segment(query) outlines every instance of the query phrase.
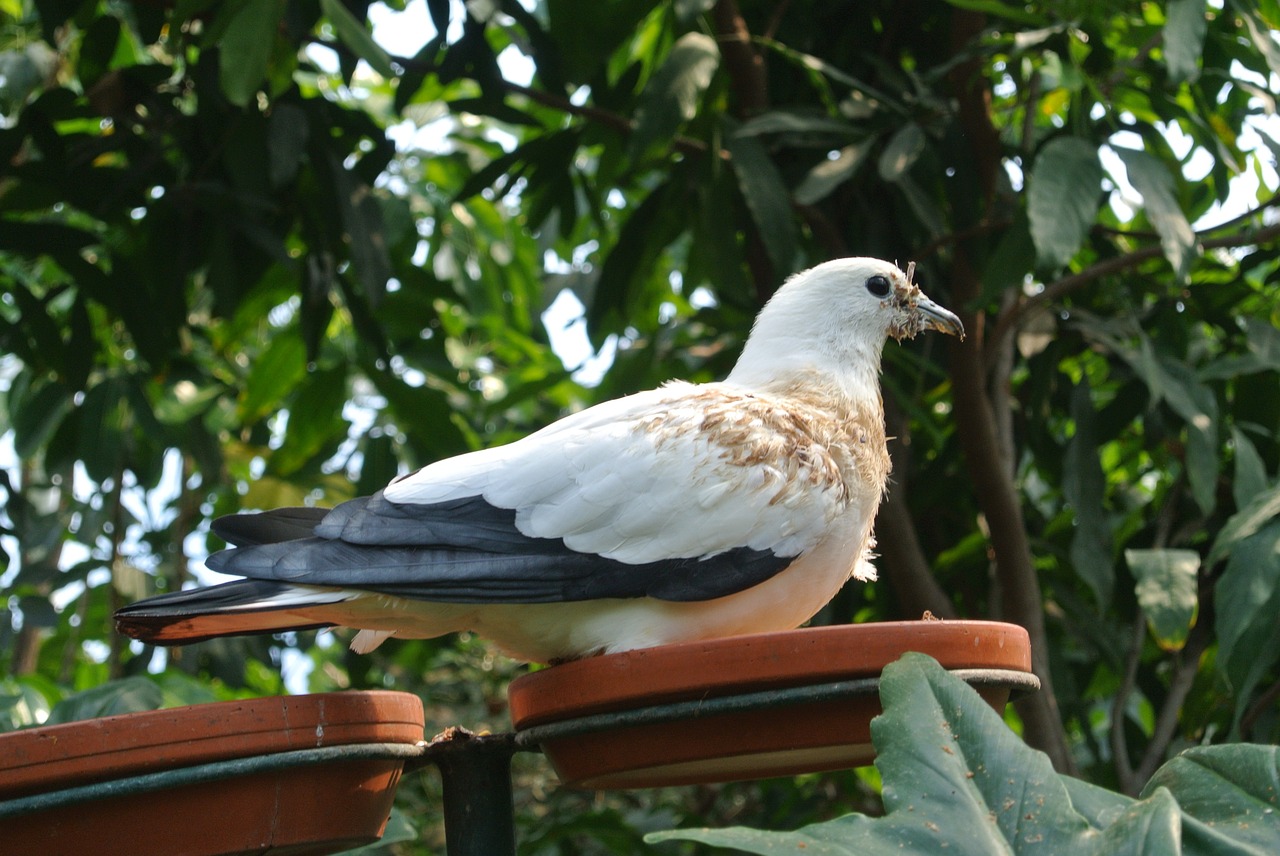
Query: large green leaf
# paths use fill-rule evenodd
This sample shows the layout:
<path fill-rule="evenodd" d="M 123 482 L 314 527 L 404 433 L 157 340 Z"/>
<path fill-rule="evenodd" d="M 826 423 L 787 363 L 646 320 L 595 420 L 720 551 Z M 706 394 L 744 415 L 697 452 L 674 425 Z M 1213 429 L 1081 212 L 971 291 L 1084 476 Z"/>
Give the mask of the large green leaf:
<path fill-rule="evenodd" d="M 884 669 L 880 690 L 884 713 L 871 722 L 886 816 L 878 819 L 855 814 L 792 832 L 768 833 L 745 829 L 687 830 L 650 836 L 648 840 L 688 839 L 758 854 L 805 853 L 838 854 L 972 854 L 976 856 L 1017 852 L 1033 841 L 1040 853 L 1091 854 L 1098 836 L 1089 821 L 1072 807 L 1068 792 L 1046 756 L 1027 747 L 972 689 L 940 668 L 932 658 L 910 652 Z"/>
<path fill-rule="evenodd" d="M 639 158 L 656 144 L 668 145 L 676 132 L 696 115 L 699 104 L 719 65 L 720 55 L 714 39 L 695 31 L 681 37 L 642 92 L 635 116 L 635 127 L 628 144 L 629 157 Z"/>
<path fill-rule="evenodd" d="M 1280 612 L 1280 521 L 1274 521 L 1232 546 L 1229 560 L 1215 587 L 1216 623 L 1219 640 L 1218 664 L 1235 691 L 1237 719 L 1241 714 L 1251 692 L 1270 666 L 1280 658 L 1280 623 L 1275 619 Z"/>
<path fill-rule="evenodd" d="M 1207 28 L 1205 3 L 1201 0 L 1169 0 L 1166 9 L 1166 21 L 1163 30 L 1164 55 L 1170 78 L 1175 83 L 1195 81 L 1200 72 L 1200 64 Z"/>
<path fill-rule="evenodd" d="M 878 164 L 880 176 L 886 181 L 895 182 L 903 178 L 925 149 L 926 139 L 923 129 L 917 123 L 909 122 L 897 130 L 890 138 L 881 154 Z"/>
<path fill-rule="evenodd" d="M 1183 845 L 1186 852 L 1255 854 L 1259 856 L 1280 852 L 1280 747 L 1238 744 L 1191 748 L 1162 766 L 1144 787 L 1141 795 L 1145 797 L 1165 788 L 1183 810 Z"/>
<path fill-rule="evenodd" d="M 278 0 L 252 0 L 237 7 L 233 6 L 223 12 L 233 14 L 220 41 L 221 54 L 219 67 L 221 87 L 226 98 L 234 105 L 243 107 L 251 101 L 266 79 L 270 60 L 279 25 L 286 5 Z"/>
<path fill-rule="evenodd" d="M 348 49 L 367 62 L 372 69 L 385 78 L 394 78 L 395 71 L 385 50 L 377 44 L 363 22 L 357 20 L 340 0 L 320 0 L 321 9 L 332 24 L 339 38 Z"/>
<path fill-rule="evenodd" d="M 739 188 L 758 228 L 761 239 L 778 276 L 785 276 L 795 269 L 798 240 L 798 232 L 792 213 L 790 193 L 781 175 L 762 144 L 756 138 L 739 136 L 735 134 L 725 139 Z"/>
<path fill-rule="evenodd" d="M 1159 769 L 1137 800 L 1053 772 L 1046 756 L 1025 746 L 972 689 L 923 654 L 909 653 L 885 668 L 880 687 L 884 713 L 871 722 L 886 816 L 851 815 L 784 833 L 741 828 L 679 830 L 648 835 L 647 842 L 687 840 L 768 856 L 802 853 L 830 856 L 935 856 L 939 853 L 978 854 L 1068 854 L 1072 856 L 1178 856 L 1182 854 L 1271 854 L 1280 849 L 1280 793 L 1276 746 L 1235 746 L 1195 747 Z"/>
<path fill-rule="evenodd" d="M 1233 497 L 1237 507 L 1241 509 L 1268 487 L 1268 478 L 1265 464 L 1251 440 L 1239 428 L 1232 426 L 1232 444 L 1234 451 L 1234 472 L 1232 485 Z"/>
<path fill-rule="evenodd" d="M 1188 282 L 1191 265 L 1197 254 L 1195 234 L 1177 199 L 1174 178 L 1168 167 L 1160 160 L 1146 152 L 1116 147 L 1115 151 L 1124 163 L 1130 182 L 1141 195 L 1147 216 L 1159 235 L 1163 253 L 1172 266 L 1179 282 Z"/>
<path fill-rule="evenodd" d="M 1197 575 L 1200 565 L 1200 555 L 1196 551 L 1179 549 L 1132 549 L 1124 551 L 1126 562 L 1137 580 L 1136 594 L 1146 616 L 1152 633 L 1161 648 L 1172 651 L 1180 650 L 1185 644 L 1190 628 L 1194 625 L 1198 609 Z"/>
<path fill-rule="evenodd" d="M 1207 564 L 1214 564 L 1233 550 L 1236 544 L 1258 532 L 1265 524 L 1280 514 L 1280 485 L 1275 485 L 1270 489 L 1257 494 L 1244 506 L 1228 519 L 1219 532 L 1213 543 L 1207 558 Z"/>
<path fill-rule="evenodd" d="M 833 190 L 853 177 L 867 158 L 874 140 L 868 139 L 841 148 L 834 158 L 822 161 L 812 168 L 797 187 L 794 193 L 796 202 L 802 205 L 812 205 L 827 197 Z"/>
<path fill-rule="evenodd" d="M 142 677 L 127 677 L 108 682 L 70 696 L 56 704 L 51 711 L 48 719 L 44 724 L 51 725 L 121 714 L 159 709 L 163 701 L 162 689 L 153 681 Z"/>
<path fill-rule="evenodd" d="M 1101 184 L 1104 174 L 1098 158 L 1096 145 L 1080 138 L 1060 136 L 1047 143 L 1036 156 L 1028 182 L 1028 211 L 1031 233 L 1040 266 L 1054 270 L 1067 263 L 1080 248 L 1095 219 L 1101 199 Z"/>
<path fill-rule="evenodd" d="M 243 424 L 251 425 L 282 406 L 285 397 L 305 377 L 306 365 L 305 345 L 300 337 L 291 331 L 273 331 L 273 338 L 252 365 L 240 396 L 238 418 Z"/>

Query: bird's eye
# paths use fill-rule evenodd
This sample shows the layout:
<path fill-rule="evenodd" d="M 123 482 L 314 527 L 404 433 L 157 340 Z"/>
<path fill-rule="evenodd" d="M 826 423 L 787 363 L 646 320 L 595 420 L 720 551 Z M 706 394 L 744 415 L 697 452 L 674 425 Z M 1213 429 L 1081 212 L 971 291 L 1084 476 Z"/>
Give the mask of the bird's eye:
<path fill-rule="evenodd" d="M 891 291 L 891 285 L 889 279 L 882 275 L 876 275 L 868 278 L 866 282 L 866 287 L 869 293 L 876 297 L 881 298 L 887 297 Z"/>

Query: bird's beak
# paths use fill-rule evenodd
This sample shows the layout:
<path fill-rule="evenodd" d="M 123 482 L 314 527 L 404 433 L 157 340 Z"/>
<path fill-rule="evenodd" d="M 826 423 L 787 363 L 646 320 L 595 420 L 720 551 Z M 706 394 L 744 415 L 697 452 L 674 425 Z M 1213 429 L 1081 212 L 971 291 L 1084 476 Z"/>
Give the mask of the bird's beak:
<path fill-rule="evenodd" d="M 921 320 L 921 327 L 957 336 L 963 340 L 965 335 L 962 323 L 958 316 L 921 294 L 915 303 L 914 310 Z"/>

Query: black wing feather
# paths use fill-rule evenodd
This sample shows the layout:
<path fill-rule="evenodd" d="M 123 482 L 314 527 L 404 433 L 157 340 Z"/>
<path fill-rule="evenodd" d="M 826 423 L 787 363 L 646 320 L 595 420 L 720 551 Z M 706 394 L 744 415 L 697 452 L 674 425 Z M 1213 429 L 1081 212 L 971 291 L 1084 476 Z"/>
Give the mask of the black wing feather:
<path fill-rule="evenodd" d="M 680 558 L 633 565 L 568 548 L 561 539 L 529 537 L 515 527 L 515 510 L 497 508 L 477 497 L 425 505 L 392 503 L 380 494 L 339 505 L 315 528 L 316 536 L 285 542 L 263 544 L 224 551 L 209 557 L 209 567 L 224 573 L 300 584 L 350 587 L 428 601 L 475 603 L 488 602 L 530 603 L 647 596 L 670 601 L 700 601 L 729 595 L 767 580 L 788 566 L 794 558 L 742 547 L 704 558 Z"/>

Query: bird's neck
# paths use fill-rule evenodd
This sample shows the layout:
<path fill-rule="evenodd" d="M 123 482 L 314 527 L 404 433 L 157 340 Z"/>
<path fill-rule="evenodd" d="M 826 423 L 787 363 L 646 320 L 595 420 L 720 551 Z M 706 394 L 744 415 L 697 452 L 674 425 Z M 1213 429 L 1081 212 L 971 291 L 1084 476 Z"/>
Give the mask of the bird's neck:
<path fill-rule="evenodd" d="M 845 398 L 863 407 L 880 408 L 880 376 L 882 342 L 857 344 L 850 341 L 842 345 L 846 352 L 834 357 L 824 352 L 815 352 L 812 342 L 798 339 L 793 341 L 772 338 L 767 348 L 756 346 L 749 340 L 726 382 L 749 389 L 778 393 L 803 385 L 828 389 L 833 396 Z"/>

